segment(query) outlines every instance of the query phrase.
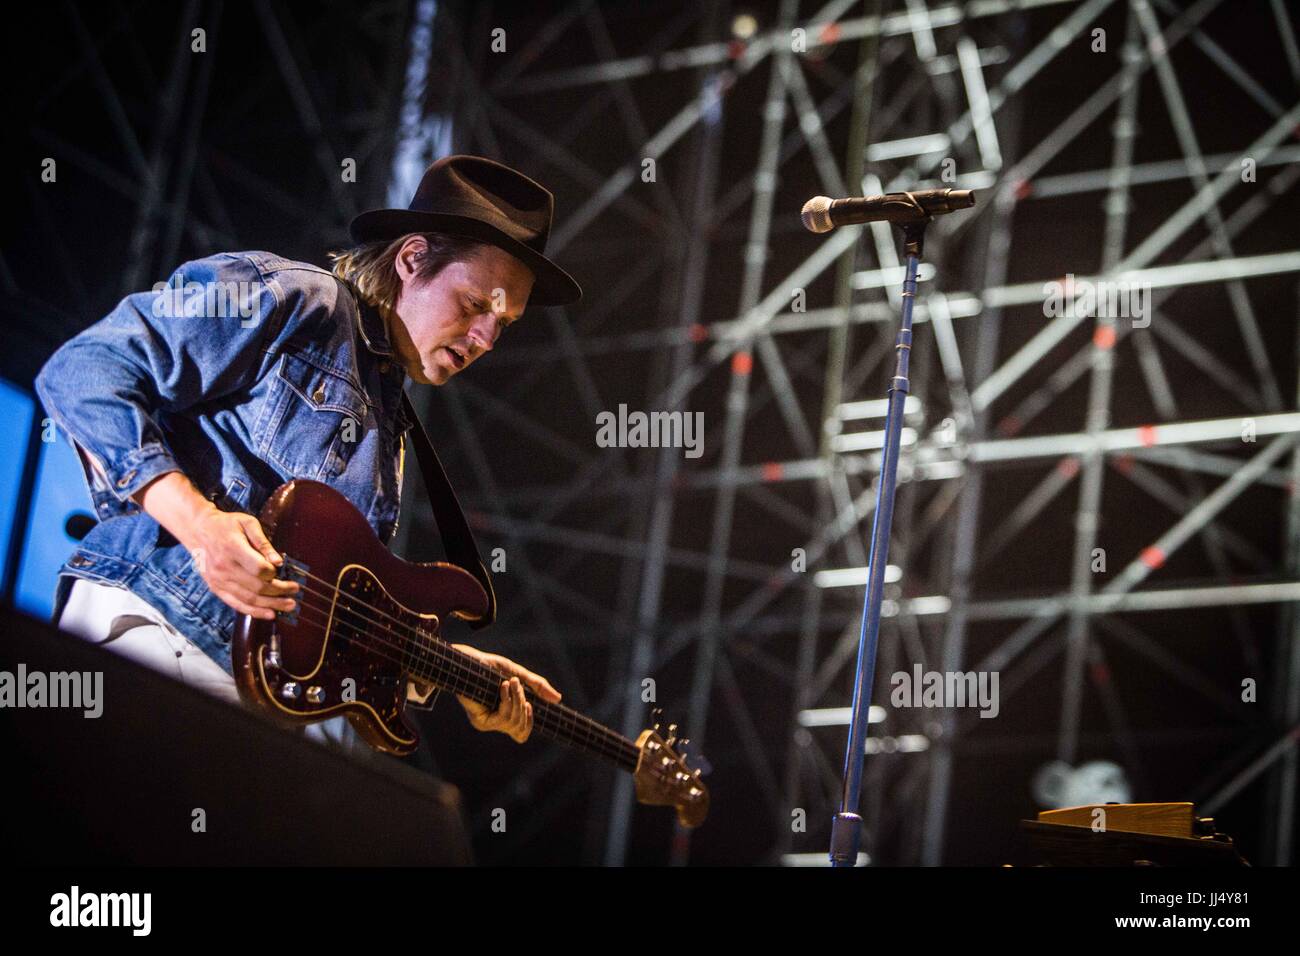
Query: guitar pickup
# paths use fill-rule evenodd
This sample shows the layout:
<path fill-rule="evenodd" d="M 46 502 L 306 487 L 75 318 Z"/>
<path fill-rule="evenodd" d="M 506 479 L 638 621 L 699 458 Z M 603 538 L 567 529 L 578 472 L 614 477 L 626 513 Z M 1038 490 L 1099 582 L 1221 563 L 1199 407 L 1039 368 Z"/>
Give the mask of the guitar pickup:
<path fill-rule="evenodd" d="M 295 606 L 292 612 L 277 611 L 277 618 L 284 623 L 291 626 L 296 626 L 307 586 L 306 581 L 309 569 L 308 565 L 288 556 L 283 556 L 283 562 L 278 571 L 277 578 L 295 582 L 299 584 L 300 590 L 295 598 Z"/>

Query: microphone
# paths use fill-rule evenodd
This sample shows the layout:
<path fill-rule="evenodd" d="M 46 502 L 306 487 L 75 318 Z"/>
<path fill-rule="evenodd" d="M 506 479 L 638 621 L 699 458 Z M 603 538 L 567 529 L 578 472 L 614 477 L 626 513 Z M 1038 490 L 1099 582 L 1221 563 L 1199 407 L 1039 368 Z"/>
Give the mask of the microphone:
<path fill-rule="evenodd" d="M 804 227 L 815 233 L 827 232 L 838 226 L 876 221 L 904 223 L 925 221 L 934 216 L 973 206 L 976 200 L 971 190 L 947 188 L 906 192 L 896 192 L 867 197 L 852 197 L 833 200 L 824 196 L 813 197 L 803 206 L 801 217 Z"/>

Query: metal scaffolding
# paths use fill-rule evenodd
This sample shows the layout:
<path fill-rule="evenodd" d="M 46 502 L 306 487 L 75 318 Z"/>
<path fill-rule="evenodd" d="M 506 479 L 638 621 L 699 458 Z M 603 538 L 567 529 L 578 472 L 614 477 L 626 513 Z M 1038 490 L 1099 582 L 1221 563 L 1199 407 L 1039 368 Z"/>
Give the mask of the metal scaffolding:
<path fill-rule="evenodd" d="M 851 603 L 860 593 L 879 432 L 854 431 L 873 411 L 854 404 L 881 398 L 901 272 L 895 238 L 886 227 L 844 228 L 819 240 L 801 260 L 775 254 L 802 199 L 781 189 L 783 169 L 804 162 L 828 195 L 950 185 L 980 190 L 977 210 L 934 224 L 917 312 L 922 403 L 910 416 L 891 562 L 901 569 L 883 633 L 876 701 L 885 702 L 888 673 L 918 662 L 946 671 L 1000 670 L 1004 708 L 1024 707 L 1056 658 L 1053 756 L 1069 765 L 1104 750 L 1142 781 L 1140 748 L 1153 732 L 1131 727 L 1107 665 L 1116 645 L 1139 659 L 1122 678 L 1140 682 L 1158 673 L 1226 708 L 1235 695 L 1133 623 L 1128 613 L 1222 606 L 1248 664 L 1265 652 L 1245 610 L 1257 602 L 1290 610 L 1300 593 L 1293 542 L 1283 569 L 1223 515 L 1242 495 L 1293 488 L 1299 416 L 1282 396 L 1275 342 L 1252 308 L 1251 281 L 1300 270 L 1300 250 L 1233 243 L 1295 184 L 1300 150 L 1286 141 L 1300 116 L 1300 99 L 1268 90 L 1205 27 L 1220 0 L 927 4 L 781 3 L 768 6 L 757 33 L 729 36 L 717 4 L 698 19 L 695 45 L 685 40 L 691 15 L 664 15 L 638 48 L 615 54 L 602 9 L 582 2 L 563 9 L 474 90 L 477 120 L 459 148 L 483 148 L 491 135 L 528 146 L 546 173 L 580 184 L 587 198 L 563 210 L 555 244 L 591 255 L 642 229 L 647 254 L 593 290 L 576 318 L 552 318 L 553 341 L 521 343 L 493 358 L 513 379 L 501 393 L 466 384 L 453 400 L 495 416 L 503 427 L 572 463 L 570 480 L 518 481 L 470 498 L 510 554 L 546 553 L 526 590 L 531 630 L 559 660 L 558 674 L 579 673 L 554 608 L 610 641 L 607 691 L 583 702 L 630 734 L 642 726 L 642 680 L 675 675 L 672 696 L 689 735 L 719 773 L 718 728 L 724 725 L 730 763 L 768 813 L 764 859 L 798 861 L 824 851 L 858 626 Z M 977 722 L 950 708 L 921 718 L 894 710 L 872 733 L 864 811 L 874 857 L 894 862 L 941 863 L 960 801 L 952 791 L 956 761 L 982 747 Z M 687 469 L 672 450 L 629 454 L 578 446 L 528 409 L 542 369 L 563 368 L 587 412 L 608 407 L 609 384 L 595 370 L 614 364 L 628 377 L 653 369 L 644 409 L 707 409 L 707 461 Z M 1278 636 L 1275 713 L 1250 724 L 1259 759 L 1242 770 L 1228 754 L 1195 794 L 1210 807 L 1247 775 L 1274 774 L 1272 861 L 1288 859 L 1294 813 L 1295 624 L 1287 615 Z M 1045 516 L 1073 509 L 1068 581 L 1039 594 L 986 594 L 979 573 Z M 1070 214 L 1095 219 L 1101 253 L 1055 260 L 1056 271 L 1026 280 L 1010 259 L 1019 219 L 1033 203 L 1082 197 Z M 1240 151 L 1205 153 L 1180 85 L 1179 64 L 1217 70 L 1256 106 L 1262 122 L 1243 122 Z M 1168 526 L 1105 575 L 1095 572 L 1096 549 L 1106 547 L 1106 477 L 1141 488 L 1170 511 Z M 1052 282 L 1137 284 L 1150 291 L 1148 322 L 1071 312 L 1026 328 Z M 1097 24 L 1109 24 L 1116 48 L 1053 102 L 1053 128 L 1032 142 L 1019 133 L 1037 81 L 1063 53 L 1094 41 Z M 1188 293 L 1223 289 L 1248 362 L 1236 365 L 1200 342 Z M 594 802 L 608 811 L 608 828 L 589 827 L 586 858 L 613 864 L 627 859 L 633 802 L 626 779 Z M 1131 348 L 1154 415 L 1143 425 L 1115 413 L 1119 348 Z M 1161 101 L 1177 152 L 1138 162 L 1142 96 Z M 577 115 L 554 127 L 520 117 L 531 96 L 577 92 L 587 99 Z M 1171 360 L 1219 388 L 1215 415 L 1185 415 Z M 988 521 L 989 482 L 1012 467 L 1039 476 L 996 522 Z M 1105 130 L 1110 162 L 1079 172 L 1060 162 L 1080 136 Z M 742 120 L 754 128 L 747 167 L 717 165 L 724 125 Z M 651 320 L 624 330 L 608 319 L 658 280 L 661 295 Z M 547 49 L 580 33 L 592 40 L 592 62 L 547 69 Z M 586 564 L 616 560 L 621 570 L 606 605 L 580 585 Z M 678 156 L 683 175 L 654 190 L 641 185 L 641 163 Z M 591 783 L 554 788 L 532 831 L 540 832 Z M 781 543 L 765 563 L 735 536 L 757 520 Z M 738 251 L 724 294 L 704 286 L 725 242 Z M 1131 210 L 1147 189 L 1164 205 L 1156 226 L 1137 232 Z M 665 599 L 666 581 L 687 571 L 701 580 L 688 599 Z M 772 713 L 784 712 L 789 751 L 771 746 Z M 1005 621 L 997 641 L 972 643 L 971 627 Z M 766 677 L 761 704 L 742 683 L 737 667 Z M 1282 37 L 1294 36 L 1290 16 L 1277 4 L 1267 14 Z M 1110 733 L 1086 731 L 1090 690 Z M 1175 552 L 1188 557 L 1175 580 L 1156 577 Z M 691 859 L 688 833 L 671 840 L 671 860 Z M 1077 429 L 1041 429 L 1063 406 Z M 853 69 L 837 69 L 827 50 L 853 50 Z M 527 768 L 534 781 L 555 768 L 550 753 Z M 1259 182 L 1243 188 L 1240 159 L 1252 158 Z M 656 84 L 688 70 L 691 83 Z"/>

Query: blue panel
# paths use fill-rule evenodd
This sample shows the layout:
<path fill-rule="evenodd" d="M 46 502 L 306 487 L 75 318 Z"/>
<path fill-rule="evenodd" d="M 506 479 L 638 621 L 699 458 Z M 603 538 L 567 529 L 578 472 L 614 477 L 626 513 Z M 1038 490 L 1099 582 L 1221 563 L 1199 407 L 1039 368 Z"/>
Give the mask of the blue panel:
<path fill-rule="evenodd" d="M 0 443 L 0 568 L 7 559 L 12 534 L 18 519 L 16 512 L 18 496 L 25 464 L 35 403 L 29 394 L 4 381 L 0 381 Z"/>
<path fill-rule="evenodd" d="M 18 607 L 41 618 L 52 616 L 58 569 L 76 548 L 78 542 L 66 533 L 68 518 L 77 513 L 93 516 L 93 512 L 82 469 L 75 451 L 64 434 L 50 430 L 55 440 L 42 443 L 32 507 L 28 522 L 26 543 L 17 581 L 15 602 Z"/>

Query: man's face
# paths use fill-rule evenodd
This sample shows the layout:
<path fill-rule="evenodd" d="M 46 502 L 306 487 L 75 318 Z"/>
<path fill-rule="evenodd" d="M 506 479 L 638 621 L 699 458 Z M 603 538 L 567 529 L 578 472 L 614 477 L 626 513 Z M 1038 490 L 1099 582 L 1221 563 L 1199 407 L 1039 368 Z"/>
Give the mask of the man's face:
<path fill-rule="evenodd" d="M 428 253 L 427 245 L 422 238 L 413 238 L 399 252 L 395 266 L 402 283 L 395 307 L 397 321 L 389 323 L 392 344 L 409 377 L 422 384 L 441 385 L 493 347 L 502 330 L 522 315 L 533 284 L 534 274 L 514 256 L 493 246 L 481 246 L 467 259 L 449 263 L 432 280 L 424 281 L 414 275 L 419 256 Z"/>

